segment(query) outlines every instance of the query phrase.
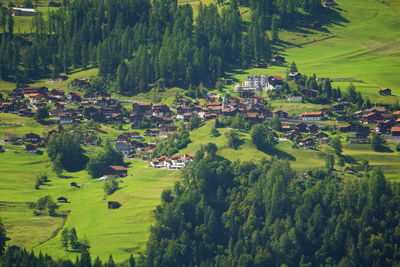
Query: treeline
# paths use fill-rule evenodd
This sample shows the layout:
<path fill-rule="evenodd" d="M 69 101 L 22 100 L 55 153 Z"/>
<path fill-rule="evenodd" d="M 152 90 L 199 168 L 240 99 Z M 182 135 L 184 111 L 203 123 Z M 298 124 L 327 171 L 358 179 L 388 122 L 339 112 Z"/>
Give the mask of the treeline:
<path fill-rule="evenodd" d="M 231 65 L 247 67 L 257 61 L 270 61 L 272 50 L 266 29 L 272 29 L 272 37 L 276 39 L 279 28 L 294 26 L 303 9 L 310 17 L 319 14 L 321 10 L 319 0 L 305 0 L 295 1 L 269 0 L 257 1 L 237 0 L 225 5 L 220 9 L 215 5 L 199 6 L 197 18 L 193 19 L 193 11 L 191 5 L 178 5 L 176 0 L 169 1 L 165 0 L 129 0 L 110 1 L 104 0 L 76 0 L 67 4 L 45 18 L 40 14 L 34 17 L 32 24 L 33 33 L 26 35 L 14 35 L 13 30 L 14 20 L 3 6 L 0 21 L 2 31 L 0 43 L 0 77 L 5 80 L 13 80 L 20 83 L 52 74 L 53 79 L 61 72 L 67 73 L 74 68 L 98 67 L 100 71 L 99 77 L 96 81 L 98 87 L 107 87 L 124 94 L 131 94 L 146 91 L 153 87 L 164 87 L 197 85 L 201 83 L 214 83 Z M 252 18 L 250 23 L 243 23 L 239 9 L 243 6 L 250 7 Z"/>
<path fill-rule="evenodd" d="M 162 204 L 156 208 L 156 225 L 152 227 L 145 258 L 142 264 L 146 266 L 394 266 L 400 263 L 399 235 L 400 223 L 400 184 L 387 182 L 381 171 L 376 170 L 357 180 L 343 180 L 328 169 L 323 174 L 313 178 L 312 171 L 307 178 L 299 178 L 286 161 L 276 159 L 258 164 L 248 162 L 242 163 L 232 163 L 216 154 L 218 148 L 212 144 L 208 144 L 199 151 L 192 165 L 187 170 L 183 181 L 176 184 L 174 190 L 165 190 L 162 195 Z"/>

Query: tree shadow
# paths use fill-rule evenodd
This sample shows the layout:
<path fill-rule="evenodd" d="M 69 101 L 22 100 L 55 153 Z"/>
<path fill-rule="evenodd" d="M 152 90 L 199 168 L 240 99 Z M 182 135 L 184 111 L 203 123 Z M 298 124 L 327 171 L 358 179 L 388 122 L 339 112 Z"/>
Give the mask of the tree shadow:
<path fill-rule="evenodd" d="M 393 150 L 386 146 L 381 146 L 378 150 L 377 148 L 377 152 L 388 153 L 392 153 L 393 151 Z"/>

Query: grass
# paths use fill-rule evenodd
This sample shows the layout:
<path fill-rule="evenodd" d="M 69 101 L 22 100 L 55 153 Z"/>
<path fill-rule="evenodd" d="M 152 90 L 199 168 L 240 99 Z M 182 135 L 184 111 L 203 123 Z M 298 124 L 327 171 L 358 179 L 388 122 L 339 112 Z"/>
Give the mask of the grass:
<path fill-rule="evenodd" d="M 0 184 L 0 215 L 4 220 L 11 240 L 9 244 L 14 245 L 22 245 L 37 252 L 41 251 L 59 257 L 74 259 L 77 254 L 63 251 L 60 245 L 59 235 L 53 238 L 53 234 L 62 227 L 64 222 L 62 218 L 42 217 L 35 217 L 27 207 L 26 202 L 35 202 L 39 197 L 50 195 L 55 199 L 61 196 L 67 197 L 71 203 L 61 204 L 60 210 L 70 211 L 64 227 L 76 227 L 80 239 L 86 237 L 91 243 L 91 253 L 105 260 L 110 253 L 118 261 L 125 260 L 131 251 L 135 255 L 143 250 L 148 237 L 150 225 L 154 222 L 153 211 L 160 202 L 160 196 L 163 189 L 171 187 L 178 180 L 179 172 L 156 169 L 146 168 L 147 162 L 128 160 L 130 164 L 128 177 L 121 179 L 120 189 L 110 196 L 105 196 L 103 189 L 103 183 L 90 178 L 86 170 L 74 173 L 64 173 L 62 178 L 58 178 L 53 175 L 46 153 L 39 155 L 24 152 L 22 147 L 14 146 L 5 146 L 9 150 L 0 154 L 0 171 L 1 175 Z M 0 114 L 0 119 L 4 124 L 0 125 L 0 139 L 5 132 L 17 132 L 21 135 L 27 131 L 42 133 L 47 129 L 31 119 L 23 118 L 9 114 Z M 41 186 L 41 190 L 34 190 L 36 176 L 43 173 L 47 173 L 51 181 L 46 185 Z M 123 205 L 119 210 L 107 210 L 107 204 L 109 200 L 118 201 Z M 104 127 L 105 132 L 103 138 L 114 138 L 120 131 Z M 70 182 L 75 182 L 82 186 L 78 189 L 70 187 Z M 101 148 L 87 148 L 91 155 Z M 9 125 L 13 122 L 21 126 Z"/>
<path fill-rule="evenodd" d="M 303 73 L 311 74 L 315 73 L 319 76 L 338 78 L 354 79 L 360 81 L 354 83 L 358 90 L 374 102 L 394 103 L 400 94 L 400 76 L 396 75 L 400 70 L 400 26 L 399 14 L 391 7 L 374 0 L 356 0 L 351 1 L 337 0 L 344 21 L 329 26 L 329 30 L 337 35 L 337 37 L 319 42 L 313 43 L 300 48 L 292 48 L 285 51 L 288 62 L 295 61 Z M 396 97 L 383 97 L 378 94 L 378 89 L 384 87 L 392 88 Z M 350 82 L 335 82 L 333 86 L 347 87 Z"/>
<path fill-rule="evenodd" d="M 210 132 L 214 124 L 214 120 L 211 120 L 201 127 L 195 130 L 190 133 L 190 139 L 193 141 L 187 147 L 180 151 L 180 153 L 193 153 L 200 149 L 201 145 L 204 145 L 208 143 L 214 143 L 219 147 L 218 154 L 232 161 L 238 160 L 242 161 L 246 161 L 251 160 L 256 162 L 264 158 L 270 158 L 270 156 L 258 150 L 251 142 L 249 134 L 246 132 L 240 132 L 240 136 L 245 142 L 236 150 L 232 149 L 227 146 L 227 139 L 225 135 L 230 129 L 228 128 L 217 128 L 221 135 L 217 137 L 211 137 Z"/>

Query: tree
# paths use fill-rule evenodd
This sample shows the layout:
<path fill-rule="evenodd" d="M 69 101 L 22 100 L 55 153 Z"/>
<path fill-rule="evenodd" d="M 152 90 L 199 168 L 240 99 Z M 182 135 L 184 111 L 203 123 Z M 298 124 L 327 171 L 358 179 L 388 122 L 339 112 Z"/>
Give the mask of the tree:
<path fill-rule="evenodd" d="M 39 108 L 36 112 L 34 116 L 34 119 L 39 122 L 43 122 L 45 120 L 43 119 L 49 118 L 49 112 L 48 114 L 49 107 L 41 107 L 43 108 Z"/>
<path fill-rule="evenodd" d="M 297 66 L 295 62 L 292 62 L 290 69 L 290 72 L 298 72 Z"/>
<path fill-rule="evenodd" d="M 277 41 L 279 40 L 279 20 L 278 16 L 274 16 L 272 20 L 271 32 L 272 36 L 272 41 L 276 42 Z"/>
<path fill-rule="evenodd" d="M 72 249 L 76 250 L 79 249 L 79 245 L 77 233 L 75 227 L 73 227 L 69 232 L 69 241 Z"/>
<path fill-rule="evenodd" d="M 113 259 L 111 255 L 110 255 L 108 260 L 105 266 L 106 267 L 116 267 L 116 266 Z"/>
<path fill-rule="evenodd" d="M 135 261 L 132 254 L 131 254 L 128 261 L 129 267 L 135 267 L 136 265 Z"/>
<path fill-rule="evenodd" d="M 239 136 L 238 132 L 234 130 L 231 130 L 227 132 L 226 135 L 228 143 L 228 147 L 232 148 L 236 150 L 240 145 L 242 141 L 239 137 Z"/>
<path fill-rule="evenodd" d="M 330 142 L 330 146 L 334 149 L 335 153 L 339 155 L 342 153 L 342 144 L 339 137 L 334 137 Z"/>
<path fill-rule="evenodd" d="M 222 92 L 224 87 L 224 82 L 221 80 L 219 80 L 217 81 L 215 86 L 217 90 Z"/>
<path fill-rule="evenodd" d="M 62 246 L 66 251 L 68 250 L 69 238 L 69 232 L 68 228 L 64 228 L 62 232 L 61 233 L 61 237 L 60 241 Z"/>
<path fill-rule="evenodd" d="M 214 125 L 211 129 L 210 133 L 212 137 L 216 137 L 220 136 L 220 133 Z"/>
<path fill-rule="evenodd" d="M 200 117 L 196 114 L 195 114 L 190 118 L 189 122 L 190 128 L 190 130 L 198 129 L 196 128 L 200 127 L 202 121 Z"/>
<path fill-rule="evenodd" d="M 326 158 L 326 168 L 330 170 L 333 170 L 334 169 L 335 159 L 333 154 L 328 154 Z"/>
<path fill-rule="evenodd" d="M 103 267 L 103 265 L 99 257 L 96 257 L 95 261 L 93 263 L 92 267 Z"/>
<path fill-rule="evenodd" d="M 104 183 L 104 192 L 108 195 L 112 194 L 114 192 L 118 189 L 119 185 L 119 184 L 117 180 L 113 178 L 113 179 L 106 180 Z"/>
<path fill-rule="evenodd" d="M 380 135 L 376 133 L 372 133 L 371 144 L 373 150 L 376 151 L 381 151 L 383 147 L 384 141 L 384 140 Z"/>
<path fill-rule="evenodd" d="M 53 162 L 52 160 L 52 169 L 55 174 L 59 177 L 60 177 L 63 171 L 63 168 L 61 160 L 62 159 L 62 155 L 59 153 L 58 153 L 56 158 Z"/>
<path fill-rule="evenodd" d="M 264 125 L 260 124 L 255 124 L 251 129 L 250 133 L 251 139 L 253 143 L 258 149 L 263 150 L 265 147 L 266 129 Z"/>
<path fill-rule="evenodd" d="M 6 231 L 3 223 L 0 217 L 0 255 L 1 257 L 4 253 L 6 245 L 7 238 L 6 235 Z"/>

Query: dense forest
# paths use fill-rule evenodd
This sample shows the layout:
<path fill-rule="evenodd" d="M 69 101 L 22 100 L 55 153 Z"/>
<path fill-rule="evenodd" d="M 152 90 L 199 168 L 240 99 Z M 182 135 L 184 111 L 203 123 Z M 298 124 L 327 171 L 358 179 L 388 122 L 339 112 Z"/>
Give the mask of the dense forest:
<path fill-rule="evenodd" d="M 208 144 L 199 151 L 194 162 L 186 172 L 184 180 L 176 185 L 173 191 L 164 191 L 162 195 L 162 203 L 156 210 L 157 223 L 152 228 L 144 265 L 149 266 L 391 266 L 398 265 L 400 260 L 400 185 L 386 181 L 382 172 L 378 169 L 366 174 L 363 178 L 352 180 L 342 180 L 331 170 L 323 170 L 309 173 L 307 178 L 299 176 L 291 169 L 288 162 L 276 159 L 259 163 L 232 163 L 216 154 L 217 148 L 214 144 Z"/>
<path fill-rule="evenodd" d="M 7 7 L 3 6 L 0 13 L 0 27 L 2 31 L 0 43 L 0 79 L 24 83 L 43 77 L 55 77 L 62 72 L 67 73 L 76 68 L 99 67 L 99 76 L 93 88 L 107 88 L 123 94 L 131 94 L 146 91 L 153 87 L 161 88 L 175 86 L 187 87 L 191 84 L 196 85 L 201 83 L 212 84 L 231 66 L 246 67 L 257 61 L 269 61 L 272 53 L 271 42 L 265 30 L 272 30 L 271 38 L 275 39 L 280 28 L 294 27 L 298 17 L 313 19 L 324 14 L 319 0 L 254 0 L 216 1 L 220 7 L 213 4 L 205 6 L 200 5 L 196 19 L 191 5 L 178 5 L 176 0 L 116 0 L 77 0 L 64 3 L 63 7 L 49 14 L 48 19 L 40 14 L 34 17 L 32 21 L 33 34 L 14 34 L 14 19 L 9 13 Z M 251 13 L 251 23 L 243 22 L 239 7 L 248 7 Z"/>

